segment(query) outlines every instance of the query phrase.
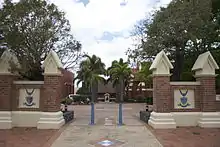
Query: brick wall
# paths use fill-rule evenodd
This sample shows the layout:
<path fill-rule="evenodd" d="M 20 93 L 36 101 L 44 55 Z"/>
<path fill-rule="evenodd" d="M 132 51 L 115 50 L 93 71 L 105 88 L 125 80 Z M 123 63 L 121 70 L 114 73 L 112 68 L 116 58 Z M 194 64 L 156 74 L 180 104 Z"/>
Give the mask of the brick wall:
<path fill-rule="evenodd" d="M 67 70 L 63 69 L 61 69 L 63 75 L 62 76 L 62 98 L 66 97 L 68 94 L 73 94 L 74 92 L 74 86 L 73 82 L 74 78 L 74 74 L 71 72 Z"/>
<path fill-rule="evenodd" d="M 0 111 L 10 111 L 11 109 L 11 101 L 12 85 L 13 82 L 14 76 L 10 75 L 0 75 Z"/>
<path fill-rule="evenodd" d="M 171 101 L 170 84 L 170 77 L 168 76 L 154 76 L 153 79 L 153 110 L 156 112 L 170 112 L 171 105 Z"/>
<path fill-rule="evenodd" d="M 220 103 L 216 101 L 216 96 L 215 77 L 201 77 L 197 78 L 197 81 L 200 81 L 201 85 L 200 91 L 201 93 L 201 110 L 205 112 L 219 111 Z"/>
<path fill-rule="evenodd" d="M 182 111 L 183 112 L 197 112 L 201 111 L 201 100 L 200 85 L 171 85 L 171 111 L 176 112 Z M 195 98 L 194 96 L 195 100 L 195 108 L 191 109 L 175 109 L 174 106 L 174 90 L 177 89 L 183 89 L 181 88 L 185 89 L 194 90 Z"/>
<path fill-rule="evenodd" d="M 62 76 L 54 75 L 45 75 L 44 78 L 44 84 L 43 89 L 44 87 L 43 98 L 43 105 L 42 110 L 45 111 L 51 112 L 55 112 L 60 110 L 60 104 L 62 96 L 62 84 L 63 86 Z"/>

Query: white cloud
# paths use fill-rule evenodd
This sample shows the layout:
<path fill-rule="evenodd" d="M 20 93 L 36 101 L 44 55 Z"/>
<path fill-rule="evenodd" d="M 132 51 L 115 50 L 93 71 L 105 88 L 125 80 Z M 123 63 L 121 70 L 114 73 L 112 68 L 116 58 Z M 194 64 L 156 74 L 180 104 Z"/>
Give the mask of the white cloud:
<path fill-rule="evenodd" d="M 126 38 L 118 37 L 110 41 L 98 40 L 102 35 L 102 33 L 106 31 L 111 32 L 118 32 L 122 31 L 128 33 L 136 22 L 137 21 L 145 17 L 147 13 L 151 11 L 157 7 L 166 4 L 168 4 L 170 0 L 162 0 L 156 2 L 155 0 L 127 0 L 126 6 L 121 7 L 120 4 L 123 0 L 92 0 L 84 7 L 83 3 L 77 3 L 73 0 L 50 0 L 53 2 L 61 9 L 66 12 L 67 19 L 69 19 L 72 27 L 72 30 L 76 38 L 82 42 L 84 51 L 89 53 L 90 55 L 95 54 L 100 57 L 101 57 L 107 66 L 111 65 L 112 60 L 117 60 L 122 57 L 126 60 L 125 51 L 131 46 L 132 42 L 132 38 Z"/>
<path fill-rule="evenodd" d="M 172 0 L 126 0 L 127 4 L 121 8 L 120 4 L 124 0 L 91 0 L 85 7 L 83 3 L 77 3 L 76 0 L 49 0 L 54 3 L 62 10 L 66 13 L 66 17 L 70 22 L 72 29 L 72 31 L 77 40 L 81 41 L 83 46 L 83 51 L 88 52 L 90 55 L 95 54 L 102 58 L 102 59 L 108 67 L 113 60 L 117 60 L 122 57 L 126 60 L 125 51 L 131 46 L 132 42 L 132 38 L 124 38 L 119 36 L 110 41 L 100 40 L 99 38 L 102 36 L 103 32 L 122 32 L 127 35 L 131 30 L 134 24 L 139 20 L 145 17 L 147 13 L 151 11 L 157 7 L 168 3 Z M 19 1 L 15 0 L 13 1 Z"/>
<path fill-rule="evenodd" d="M 114 60 L 118 60 L 120 58 L 124 58 L 122 59 L 126 60 L 125 49 L 129 49 L 127 48 L 130 47 L 132 42 L 131 38 L 127 38 L 127 39 L 120 37 L 116 37 L 118 38 L 115 38 L 111 41 L 102 41 L 98 43 L 95 43 L 90 46 L 86 46 L 86 49 L 88 49 L 89 54 L 94 54 L 94 53 L 98 56 L 102 58 L 102 59 L 106 64 L 107 67 L 110 66 L 112 61 Z"/>

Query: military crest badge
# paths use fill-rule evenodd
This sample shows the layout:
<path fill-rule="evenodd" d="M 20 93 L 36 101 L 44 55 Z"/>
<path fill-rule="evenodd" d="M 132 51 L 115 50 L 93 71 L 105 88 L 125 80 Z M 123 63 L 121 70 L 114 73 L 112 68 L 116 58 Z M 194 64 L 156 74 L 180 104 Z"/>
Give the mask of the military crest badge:
<path fill-rule="evenodd" d="M 32 89 L 32 91 L 27 91 L 29 90 L 25 89 L 27 96 L 25 98 L 26 102 L 25 100 L 24 105 L 28 106 L 32 106 L 36 104 L 33 102 L 33 94 L 35 89 Z"/>
<path fill-rule="evenodd" d="M 187 95 L 188 93 L 188 89 L 185 90 L 181 89 L 183 90 L 179 89 L 179 91 L 181 95 L 180 99 L 180 103 L 177 105 L 183 107 L 184 108 L 188 106 L 190 106 L 190 105 L 188 101 Z"/>

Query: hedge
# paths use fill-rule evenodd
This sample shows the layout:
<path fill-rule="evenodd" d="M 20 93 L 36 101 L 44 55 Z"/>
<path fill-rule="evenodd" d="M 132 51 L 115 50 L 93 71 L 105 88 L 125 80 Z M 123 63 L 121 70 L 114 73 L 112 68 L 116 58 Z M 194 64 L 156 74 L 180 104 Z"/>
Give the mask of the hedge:
<path fill-rule="evenodd" d="M 89 95 L 75 95 L 71 96 L 73 98 L 71 99 L 68 97 L 67 97 L 63 99 L 62 99 L 61 103 L 64 104 L 70 105 L 72 102 L 80 102 L 81 101 L 86 102 L 88 97 L 91 101 L 91 96 Z"/>
<path fill-rule="evenodd" d="M 124 99 L 125 102 L 132 103 L 146 103 L 150 105 L 154 104 L 153 103 L 153 98 L 151 97 L 147 97 L 149 98 L 140 98 L 136 99 L 134 98 Z"/>

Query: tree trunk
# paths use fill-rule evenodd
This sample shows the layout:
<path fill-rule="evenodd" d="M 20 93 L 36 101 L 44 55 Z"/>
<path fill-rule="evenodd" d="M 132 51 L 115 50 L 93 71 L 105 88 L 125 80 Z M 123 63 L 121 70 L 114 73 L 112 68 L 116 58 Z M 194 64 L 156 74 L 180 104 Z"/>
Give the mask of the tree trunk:
<path fill-rule="evenodd" d="M 181 75 L 183 67 L 184 60 L 184 56 L 180 48 L 177 48 L 175 54 L 175 60 L 173 72 L 172 81 L 180 81 L 181 79 Z"/>

